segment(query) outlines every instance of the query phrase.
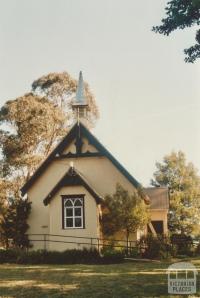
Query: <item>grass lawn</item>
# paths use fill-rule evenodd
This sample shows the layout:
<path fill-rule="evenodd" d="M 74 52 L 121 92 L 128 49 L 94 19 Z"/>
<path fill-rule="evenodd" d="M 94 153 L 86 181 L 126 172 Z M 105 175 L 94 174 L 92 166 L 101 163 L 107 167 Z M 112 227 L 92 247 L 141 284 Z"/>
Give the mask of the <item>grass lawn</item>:
<path fill-rule="evenodd" d="M 31 298 L 44 297 L 63 297 L 78 298 L 82 297 L 86 298 L 95 297 L 107 298 L 114 297 L 126 298 L 135 297 L 170 297 L 167 293 L 167 280 L 166 269 L 171 262 L 152 262 L 148 263 L 142 262 L 127 262 L 122 264 L 106 265 L 37 265 L 16 265 L 8 264 L 0 265 L 0 297 L 26 297 Z M 192 262 L 200 271 L 200 260 L 193 260 Z M 200 297 L 200 282 L 197 283 L 198 293 L 195 297 Z M 196 280 L 200 281 L 200 277 Z M 179 296 L 172 296 L 176 298 Z"/>

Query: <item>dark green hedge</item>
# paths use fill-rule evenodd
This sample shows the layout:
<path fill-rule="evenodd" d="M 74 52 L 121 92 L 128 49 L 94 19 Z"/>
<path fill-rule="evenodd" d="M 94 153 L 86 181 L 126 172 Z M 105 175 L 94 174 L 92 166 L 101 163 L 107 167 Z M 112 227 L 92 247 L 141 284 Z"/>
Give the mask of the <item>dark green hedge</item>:
<path fill-rule="evenodd" d="M 5 263 L 28 264 L 104 264 L 119 263 L 123 261 L 124 257 L 122 253 L 115 252 L 107 254 L 107 253 L 100 255 L 97 250 L 93 249 L 89 250 L 85 249 L 81 250 L 71 249 L 73 250 L 67 250 L 62 252 L 52 251 L 39 250 L 35 251 L 27 251 L 8 249 L 10 250 L 0 250 L 0 263 Z"/>

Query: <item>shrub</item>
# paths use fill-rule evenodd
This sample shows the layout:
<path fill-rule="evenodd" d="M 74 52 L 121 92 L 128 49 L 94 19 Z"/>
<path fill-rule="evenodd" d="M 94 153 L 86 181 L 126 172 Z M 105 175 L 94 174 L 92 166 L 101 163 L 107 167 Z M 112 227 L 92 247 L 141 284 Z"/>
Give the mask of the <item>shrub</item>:
<path fill-rule="evenodd" d="M 198 257 L 200 254 L 200 243 L 199 243 L 196 248 L 195 251 L 195 253 Z"/>
<path fill-rule="evenodd" d="M 7 249 L 12 247 L 13 246 L 16 248 L 29 248 L 30 244 L 26 232 L 28 230 L 29 226 L 27 223 L 27 219 L 30 213 L 31 209 L 31 203 L 27 201 L 29 200 L 19 199 L 12 199 L 8 205 L 6 211 L 4 215 L 4 219 L 0 224 L 1 232 L 1 236 L 0 236 L 2 244 L 7 248 Z"/>
<path fill-rule="evenodd" d="M 123 261 L 125 256 L 125 252 L 121 250 L 117 250 L 110 247 L 107 247 L 103 248 L 101 252 L 102 256 L 102 263 L 119 263 Z"/>
<path fill-rule="evenodd" d="M 171 255 L 171 249 L 170 242 L 168 238 L 163 236 L 158 236 L 156 237 L 150 234 L 149 235 L 141 237 L 142 238 L 138 241 L 137 245 L 141 255 L 143 257 L 151 259 L 165 259 L 170 257 Z"/>
<path fill-rule="evenodd" d="M 171 240 L 172 246 L 175 246 L 177 251 L 177 255 L 180 256 L 192 256 L 194 255 L 193 242 L 191 236 L 189 236 L 182 234 L 172 234 L 171 236 Z"/>
<path fill-rule="evenodd" d="M 138 247 L 133 247 L 130 249 L 129 256 L 129 257 L 136 258 L 140 256 L 140 253 Z"/>
<path fill-rule="evenodd" d="M 16 263 L 17 258 L 20 252 L 17 250 L 7 249 L 9 250 L 1 249 L 0 250 L 0 263 Z"/>
<path fill-rule="evenodd" d="M 25 254 L 26 255 L 20 255 L 21 259 L 18 259 L 18 262 L 22 263 L 31 264 L 67 264 L 88 263 L 94 263 L 99 261 L 100 257 L 99 252 L 98 254 L 97 250 L 91 249 L 89 250 L 85 249 L 81 250 L 71 249 L 72 250 L 67 250 L 62 252 L 56 251 L 47 251 L 43 250 L 39 251 L 31 251 Z"/>
<path fill-rule="evenodd" d="M 35 251 L 25 251 L 18 249 L 10 249 L 6 250 L 0 250 L 0 263 L 7 263 L 30 264 L 87 264 L 97 264 L 116 263 L 120 263 L 123 259 L 123 253 L 115 251 L 105 252 L 101 255 L 99 253 L 96 249 L 86 249 L 80 250 L 74 249 L 63 251 L 64 252 L 39 250 Z"/>

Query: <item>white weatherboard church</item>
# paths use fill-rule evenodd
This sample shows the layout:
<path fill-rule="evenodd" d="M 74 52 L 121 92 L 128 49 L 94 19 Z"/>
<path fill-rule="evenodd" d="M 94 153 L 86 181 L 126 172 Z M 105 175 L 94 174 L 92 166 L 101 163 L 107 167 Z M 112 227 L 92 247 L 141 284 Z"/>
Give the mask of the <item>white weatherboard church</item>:
<path fill-rule="evenodd" d="M 84 84 L 81 71 L 80 73 L 76 96 L 73 105 L 73 109 L 76 116 L 76 121 L 69 132 L 44 161 L 22 188 L 22 194 L 28 196 L 28 200 L 32 202 L 32 209 L 28 221 L 30 227 L 28 231 L 30 241 L 34 249 L 42 249 L 63 251 L 64 250 L 74 248 L 81 248 L 96 244 L 99 238 L 103 238 L 100 225 L 101 209 L 101 205 L 106 194 L 112 195 L 115 191 L 117 182 L 130 193 L 134 191 L 141 185 L 115 158 L 88 129 L 84 124 L 87 118 L 88 105 L 85 97 Z M 150 207 L 151 222 L 145 227 L 143 232 L 147 231 L 154 234 L 160 233 L 167 234 L 168 192 L 167 188 L 158 187 L 160 188 L 146 188 L 146 202 Z M 131 235 L 130 240 L 137 240 L 140 236 L 140 231 Z"/>

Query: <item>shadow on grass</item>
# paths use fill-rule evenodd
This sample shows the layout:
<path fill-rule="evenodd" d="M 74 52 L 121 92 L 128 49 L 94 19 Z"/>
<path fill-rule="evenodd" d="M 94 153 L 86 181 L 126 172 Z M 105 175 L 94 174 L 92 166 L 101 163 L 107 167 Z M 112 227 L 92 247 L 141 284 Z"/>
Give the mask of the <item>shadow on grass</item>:
<path fill-rule="evenodd" d="M 113 265 L 71 265 L 33 266 L 3 265 L 0 266 L 0 297 L 22 297 L 35 298 L 40 297 L 44 298 L 49 297 L 68 297 L 72 298 L 81 297 L 98 297 L 109 298 L 118 297 L 122 298 L 139 297 L 169 297 L 167 294 L 167 277 L 166 272 L 167 264 L 124 263 Z"/>

